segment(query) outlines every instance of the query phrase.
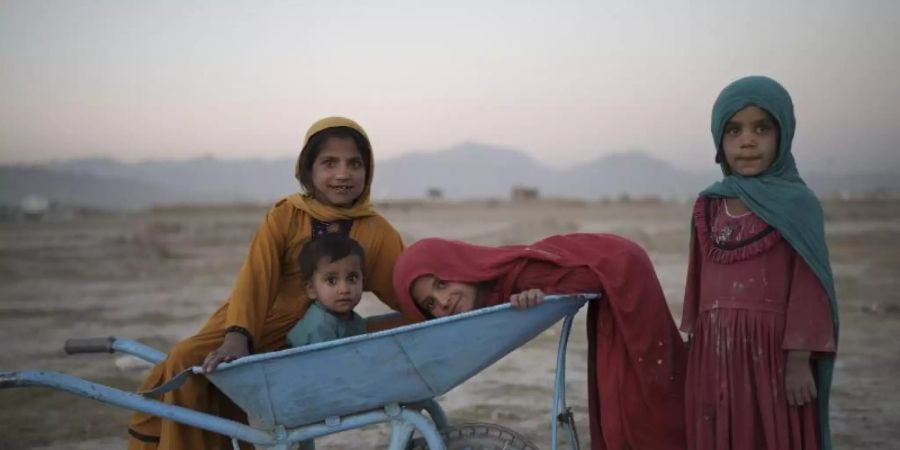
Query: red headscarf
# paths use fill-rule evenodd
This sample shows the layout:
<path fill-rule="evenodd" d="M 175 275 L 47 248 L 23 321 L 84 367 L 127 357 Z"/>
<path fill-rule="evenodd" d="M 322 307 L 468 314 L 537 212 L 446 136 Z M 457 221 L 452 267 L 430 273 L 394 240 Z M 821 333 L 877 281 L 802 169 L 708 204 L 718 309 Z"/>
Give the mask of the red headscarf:
<path fill-rule="evenodd" d="M 489 298 L 487 306 L 505 301 L 512 294 L 510 286 L 503 286 L 514 279 L 508 275 L 518 273 L 521 269 L 522 263 L 532 260 L 556 263 L 560 262 L 560 255 L 530 246 L 516 245 L 497 247 L 480 246 L 463 242 L 436 238 L 429 238 L 418 241 L 403 252 L 395 265 L 393 274 L 394 286 L 400 288 L 396 293 L 402 312 L 412 320 L 421 321 L 426 319 L 416 305 L 410 294 L 410 288 L 415 280 L 424 275 L 433 275 L 442 280 L 474 284 L 489 281 L 501 283 L 494 289 L 500 293 Z"/>
<path fill-rule="evenodd" d="M 409 317 L 422 321 L 424 317 L 410 296 L 411 285 L 420 276 L 431 274 L 442 280 L 469 283 L 493 282 L 495 295 L 487 304 L 507 301 L 510 295 L 525 289 L 538 288 L 547 293 L 601 292 L 603 299 L 590 303 L 588 321 L 590 371 L 588 383 L 592 445 L 593 450 L 629 448 L 655 450 L 684 449 L 684 373 L 686 350 L 670 314 L 652 264 L 642 248 L 619 236 L 598 234 L 570 234 L 550 237 L 530 245 L 488 247 L 441 239 L 424 239 L 408 247 L 398 259 L 393 275 L 395 291 L 402 311 Z"/>

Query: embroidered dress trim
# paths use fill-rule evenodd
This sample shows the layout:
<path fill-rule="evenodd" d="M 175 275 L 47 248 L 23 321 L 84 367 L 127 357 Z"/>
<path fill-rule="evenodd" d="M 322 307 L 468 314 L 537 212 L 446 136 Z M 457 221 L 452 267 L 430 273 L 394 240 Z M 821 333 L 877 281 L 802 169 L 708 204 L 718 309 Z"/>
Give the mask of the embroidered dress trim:
<path fill-rule="evenodd" d="M 712 202 L 719 200 L 717 199 L 703 197 L 696 202 L 694 210 L 694 224 L 697 229 L 701 248 L 710 258 L 719 263 L 727 264 L 745 260 L 765 252 L 781 240 L 781 234 L 771 225 L 766 224 L 762 230 L 748 237 L 740 239 L 734 239 L 735 230 L 727 225 L 720 228 L 714 227 L 713 220 Z M 751 224 L 753 220 L 761 220 L 750 214 L 736 217 L 728 215 L 730 219 Z"/>
<path fill-rule="evenodd" d="M 339 220 L 328 222 L 322 221 L 311 217 L 312 233 L 312 239 L 331 233 L 338 233 L 348 235 L 353 222 L 353 219 Z"/>

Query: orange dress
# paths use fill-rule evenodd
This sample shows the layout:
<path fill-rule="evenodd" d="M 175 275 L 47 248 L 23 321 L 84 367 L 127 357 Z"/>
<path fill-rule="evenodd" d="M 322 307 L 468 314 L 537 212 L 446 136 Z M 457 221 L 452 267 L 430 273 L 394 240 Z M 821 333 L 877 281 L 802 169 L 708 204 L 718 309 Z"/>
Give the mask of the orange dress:
<path fill-rule="evenodd" d="M 299 268 L 299 254 L 304 244 L 310 240 L 312 231 L 312 217 L 326 222 L 336 218 L 321 215 L 321 204 L 310 207 L 310 200 L 297 193 L 280 201 L 270 209 L 251 242 L 249 252 L 240 271 L 232 294 L 210 318 L 199 332 L 174 346 L 164 361 L 155 366 L 141 385 L 139 391 L 148 390 L 165 382 L 186 368 L 201 364 L 206 356 L 222 344 L 226 330 L 237 327 L 247 333 L 253 354 L 271 351 L 286 347 L 286 334 L 305 313 L 310 303 L 305 294 Z M 403 249 L 401 237 L 386 219 L 372 212 L 353 219 L 349 235 L 360 243 L 366 253 L 366 269 L 365 289 L 374 293 L 382 302 L 397 310 L 391 281 L 394 264 Z M 189 449 L 194 450 L 231 448 L 230 439 L 224 436 L 138 412 L 133 414 L 129 427 L 129 449 Z M 181 387 L 164 395 L 160 401 L 245 422 L 245 416 L 230 400 L 203 377 L 190 377 Z"/>

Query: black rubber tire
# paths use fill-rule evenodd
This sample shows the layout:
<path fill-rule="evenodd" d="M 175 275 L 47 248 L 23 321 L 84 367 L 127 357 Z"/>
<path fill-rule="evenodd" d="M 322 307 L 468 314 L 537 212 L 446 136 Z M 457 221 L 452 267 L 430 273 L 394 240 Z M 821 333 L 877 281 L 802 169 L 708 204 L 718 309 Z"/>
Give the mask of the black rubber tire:
<path fill-rule="evenodd" d="M 539 450 L 537 446 L 515 431 L 498 425 L 485 423 L 467 423 L 456 426 L 452 426 L 449 430 L 440 433 L 448 450 Z M 413 450 L 429 450 L 425 440 L 420 437 L 411 441 L 408 449 Z"/>

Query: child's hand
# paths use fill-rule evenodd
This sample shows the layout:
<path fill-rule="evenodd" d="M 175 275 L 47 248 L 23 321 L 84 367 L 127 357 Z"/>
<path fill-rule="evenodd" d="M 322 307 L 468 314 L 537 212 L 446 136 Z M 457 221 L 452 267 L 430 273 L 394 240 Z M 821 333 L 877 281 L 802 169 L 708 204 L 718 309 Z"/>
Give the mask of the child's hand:
<path fill-rule="evenodd" d="M 544 297 L 544 293 L 539 289 L 530 289 L 511 296 L 510 302 L 515 309 L 526 309 L 535 306 L 543 301 Z"/>
<path fill-rule="evenodd" d="M 810 402 L 817 398 L 817 393 L 816 386 L 810 364 L 810 352 L 794 351 L 789 351 L 786 362 L 785 375 L 785 387 L 788 404 L 792 406 L 800 406 Z"/>
<path fill-rule="evenodd" d="M 212 372 L 221 362 L 229 362 L 249 354 L 249 350 L 247 337 L 240 333 L 234 332 L 227 332 L 223 344 L 217 349 L 209 353 L 206 357 L 202 366 L 203 372 L 208 373 Z"/>

